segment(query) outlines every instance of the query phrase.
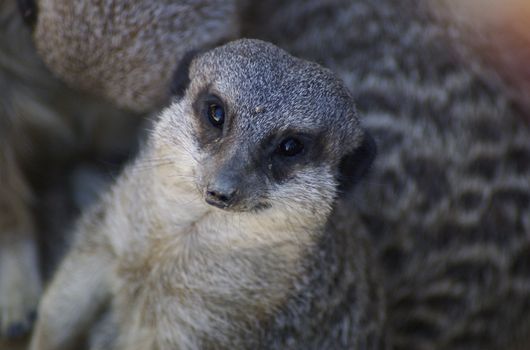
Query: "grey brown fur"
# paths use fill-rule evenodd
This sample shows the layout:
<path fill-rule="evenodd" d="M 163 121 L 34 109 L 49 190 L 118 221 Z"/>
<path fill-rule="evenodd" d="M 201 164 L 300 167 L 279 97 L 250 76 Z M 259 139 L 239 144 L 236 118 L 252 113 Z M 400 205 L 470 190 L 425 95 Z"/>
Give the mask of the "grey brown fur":
<path fill-rule="evenodd" d="M 320 62 L 337 73 L 351 90 L 365 124 L 379 143 L 379 155 L 367 185 L 363 186 L 356 202 L 361 215 L 353 221 L 356 228 L 360 219 L 368 231 L 384 272 L 380 276 L 386 290 L 389 337 L 395 349 L 506 349 L 527 344 L 530 320 L 530 132 L 526 117 L 515 109 L 493 73 L 484 68 L 459 41 L 466 36 L 449 22 L 444 22 L 425 1 L 310 1 L 268 2 L 256 7 L 245 33 L 274 42 L 299 56 Z"/>
<path fill-rule="evenodd" d="M 67 0 L 38 0 L 38 13 L 34 34 L 36 47 L 46 63 L 61 78 L 72 86 L 106 97 L 120 106 L 144 112 L 156 109 L 168 102 L 171 74 L 180 58 L 189 50 L 206 48 L 238 36 L 237 1 L 203 0 L 174 1 L 170 0 L 143 0 L 139 1 L 115 0 L 104 1 L 94 0 L 73 1 Z"/>
<path fill-rule="evenodd" d="M 345 229 L 340 223 L 350 211 L 333 210 L 348 198 L 338 192 L 341 160 L 359 150 L 366 137 L 358 122 L 351 97 L 334 75 L 315 64 L 297 59 L 270 44 L 242 39 L 200 55 L 191 64 L 189 86 L 184 96 L 163 111 L 147 146 L 137 160 L 125 171 L 112 191 L 79 224 L 77 242 L 66 258 L 42 300 L 31 350 L 66 349 L 94 322 L 101 307 L 109 304 L 111 315 L 106 324 L 115 326 L 113 349 L 284 349 L 288 348 L 305 349 L 380 349 L 383 341 L 383 303 L 363 231 Z M 238 204 L 219 209 L 206 203 L 208 185 L 228 176 L 243 176 L 254 191 L 238 192 Z M 206 90 L 223 100 L 227 117 L 223 131 L 217 130 L 196 107 Z M 305 133 L 305 152 L 297 158 L 285 159 L 275 153 L 281 138 Z M 292 170 L 287 178 L 277 179 L 273 173 L 286 166 Z M 246 166 L 227 170 L 225 166 L 237 157 Z M 212 138 L 206 137 L 204 129 L 218 134 Z M 328 222 L 331 215 L 339 225 Z"/>

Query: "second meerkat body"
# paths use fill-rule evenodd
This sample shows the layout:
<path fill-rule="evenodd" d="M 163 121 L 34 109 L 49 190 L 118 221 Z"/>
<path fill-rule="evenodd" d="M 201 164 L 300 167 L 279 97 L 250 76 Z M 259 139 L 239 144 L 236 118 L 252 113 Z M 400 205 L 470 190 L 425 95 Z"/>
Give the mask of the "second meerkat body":
<path fill-rule="evenodd" d="M 342 348 L 379 349 L 383 341 L 382 300 L 370 266 L 370 254 L 361 232 L 349 232 L 328 222 L 329 217 L 349 214 L 335 210 L 337 202 L 347 200 L 342 194 L 360 176 L 373 157 L 369 139 L 360 127 L 349 93 L 330 72 L 317 65 L 297 59 L 270 44 L 243 39 L 195 57 L 189 71 L 189 87 L 179 90 L 184 95 L 162 114 L 149 143 L 136 162 L 127 169 L 110 194 L 79 224 L 78 241 L 62 265 L 43 300 L 31 349 L 66 349 L 106 303 L 110 303 L 109 325 L 116 327 L 116 338 L 110 341 L 115 349 L 297 348 L 302 349 Z"/>
<path fill-rule="evenodd" d="M 301 57 L 323 63 L 341 77 L 350 90 L 363 116 L 364 124 L 378 142 L 379 154 L 368 184 L 358 189 L 357 212 L 368 231 L 382 270 L 380 274 L 386 293 L 389 339 L 394 349 L 527 349 L 530 326 L 530 131 L 527 116 L 514 106 L 509 94 L 495 76 L 465 44 L 470 35 L 439 14 L 439 6 L 448 1 L 388 0 L 342 0 L 320 1 L 291 0 L 260 2 L 251 21 L 253 35 L 272 42 Z M 358 219 L 351 224 L 358 228 Z"/>

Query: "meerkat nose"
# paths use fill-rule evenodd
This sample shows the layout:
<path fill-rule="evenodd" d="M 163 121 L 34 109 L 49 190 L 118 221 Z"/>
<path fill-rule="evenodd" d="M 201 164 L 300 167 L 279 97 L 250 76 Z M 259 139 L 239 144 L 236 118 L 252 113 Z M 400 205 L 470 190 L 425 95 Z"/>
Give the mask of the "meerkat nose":
<path fill-rule="evenodd" d="M 236 195 L 237 191 L 236 187 L 233 183 L 225 181 L 217 181 L 212 183 L 207 186 L 205 199 L 208 204 L 218 207 L 222 209 L 228 207 L 233 201 Z"/>

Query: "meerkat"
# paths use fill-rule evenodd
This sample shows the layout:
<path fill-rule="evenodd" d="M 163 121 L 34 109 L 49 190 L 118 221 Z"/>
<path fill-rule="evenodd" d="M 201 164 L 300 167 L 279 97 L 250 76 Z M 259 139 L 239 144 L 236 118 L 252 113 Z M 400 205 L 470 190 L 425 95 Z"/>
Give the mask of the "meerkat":
<path fill-rule="evenodd" d="M 525 113 L 515 107 L 494 71 L 482 64 L 465 45 L 469 36 L 439 12 L 438 1 L 349 0 L 311 1 L 257 2 L 247 15 L 250 19 L 242 30 L 244 34 L 270 41 L 298 56 L 322 63 L 337 74 L 351 91 L 366 126 L 378 144 L 378 157 L 366 185 L 359 189 L 356 202 L 361 218 L 376 252 L 386 296 L 389 341 L 393 349 L 507 349 L 527 347 L 530 327 L 530 132 Z"/>
<path fill-rule="evenodd" d="M 178 70 L 176 87 L 177 99 L 162 112 L 146 146 L 136 160 L 122 174 L 109 194 L 82 219 L 78 226 L 76 243 L 63 262 L 42 300 L 31 345 L 31 350 L 66 349 L 88 330 L 102 310 L 110 310 L 113 328 L 112 349 L 236 349 L 249 348 L 286 349 L 381 349 L 383 338 L 383 303 L 362 232 L 330 224 L 330 217 L 351 216 L 351 210 L 335 211 L 336 203 L 347 200 L 352 187 L 367 169 L 374 156 L 374 144 L 361 127 L 348 91 L 332 73 L 316 64 L 298 59 L 271 44 L 255 40 L 239 40 L 200 54 Z"/>

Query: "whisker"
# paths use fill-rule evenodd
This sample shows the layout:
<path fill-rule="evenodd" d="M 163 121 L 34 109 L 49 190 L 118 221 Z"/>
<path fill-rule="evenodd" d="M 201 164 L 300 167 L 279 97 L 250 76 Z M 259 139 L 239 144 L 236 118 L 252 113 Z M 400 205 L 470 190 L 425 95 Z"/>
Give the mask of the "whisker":
<path fill-rule="evenodd" d="M 193 150 L 190 150 L 186 145 L 178 143 L 174 140 L 171 140 L 172 145 L 173 145 L 180 148 L 186 152 L 196 163 L 199 163 L 199 161 L 196 156 L 196 152 L 193 152 Z"/>
<path fill-rule="evenodd" d="M 193 179 L 191 180 L 195 179 L 195 177 L 191 175 L 177 174 L 172 174 L 167 177 L 172 178 L 176 178 Z"/>

